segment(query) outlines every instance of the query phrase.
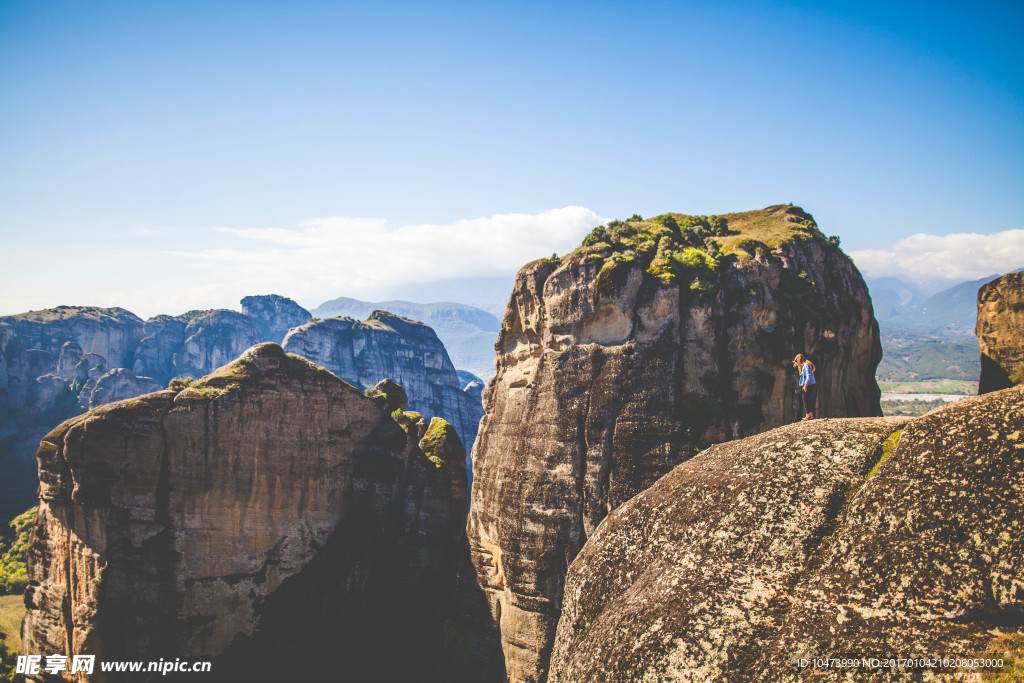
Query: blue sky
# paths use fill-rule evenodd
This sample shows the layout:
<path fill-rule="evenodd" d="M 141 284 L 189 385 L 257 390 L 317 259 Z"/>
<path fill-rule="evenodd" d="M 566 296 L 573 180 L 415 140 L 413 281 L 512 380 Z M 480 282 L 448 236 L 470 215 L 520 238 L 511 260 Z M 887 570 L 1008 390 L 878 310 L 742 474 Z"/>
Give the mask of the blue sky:
<path fill-rule="evenodd" d="M 125 306 L 143 314 L 236 304 L 242 294 L 274 290 L 312 306 L 335 296 L 382 297 L 434 293 L 424 282 L 509 277 L 516 264 L 572 247 L 595 221 L 638 213 L 725 213 L 793 201 L 814 214 L 825 233 L 839 235 L 860 266 L 915 278 L 979 276 L 1020 266 L 1009 252 L 1024 243 L 1024 46 L 1024 5 L 1018 2 L 942 3 L 611 2 L 579 3 L 61 2 L 0 0 L 0 227 L 6 254 L 0 314 L 67 303 Z M 937 250 L 980 246 L 968 269 L 930 272 L 929 240 L 908 237 L 934 235 Z M 375 257 L 368 233 L 380 236 L 380 263 L 390 277 L 374 279 L 363 266 Z M 900 242 L 919 246 L 917 270 L 901 271 Z M 481 231 L 505 246 L 498 257 L 475 237 Z M 443 263 L 432 275 L 419 266 L 422 261 Z M 950 242 L 949 234 L 981 235 Z"/>

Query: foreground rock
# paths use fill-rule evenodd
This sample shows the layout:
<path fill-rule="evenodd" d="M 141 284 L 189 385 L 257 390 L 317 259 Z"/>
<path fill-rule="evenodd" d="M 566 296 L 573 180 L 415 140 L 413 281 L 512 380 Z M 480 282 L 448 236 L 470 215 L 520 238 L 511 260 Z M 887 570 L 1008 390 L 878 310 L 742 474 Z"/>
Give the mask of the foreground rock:
<path fill-rule="evenodd" d="M 339 660 L 356 676 L 374 672 L 404 676 L 416 669 L 431 671 L 440 650 L 442 608 L 453 592 L 467 500 L 464 450 L 452 428 L 439 419 L 428 424 L 399 411 L 404 427 L 397 422 L 385 397 L 370 398 L 330 373 L 269 343 L 249 349 L 241 358 L 179 392 L 163 391 L 102 407 L 64 423 L 45 437 L 38 451 L 42 498 L 30 550 L 23 652 L 97 654 L 101 660 L 216 658 L 215 669 L 223 681 L 257 676 L 319 676 L 338 672 Z"/>
<path fill-rule="evenodd" d="M 996 637 L 1020 629 L 1024 605 L 1024 387 L 958 403 L 903 425 L 899 418 L 813 421 L 715 447 L 679 467 L 608 517 L 573 563 L 567 581 L 564 609 L 551 662 L 552 681 L 690 680 L 725 681 L 845 680 L 848 670 L 798 668 L 794 660 L 828 657 L 966 657 L 983 655 Z M 873 672 L 872 680 L 919 680 L 923 672 L 904 669 Z"/>
<path fill-rule="evenodd" d="M 484 393 L 486 413 L 474 451 L 474 481 L 469 530 L 474 562 L 501 630 L 508 672 L 513 681 L 543 681 L 558 619 L 567 567 L 607 514 L 709 444 L 752 434 L 799 419 L 802 414 L 792 361 L 796 352 L 808 353 L 818 367 L 820 416 L 879 416 L 879 393 L 873 373 L 882 352 L 867 290 L 853 263 L 818 231 L 810 216 L 790 205 L 763 210 L 710 219 L 672 214 L 595 230 L 583 247 L 557 261 L 547 259 L 527 265 L 519 272 L 498 341 L 497 375 Z"/>
<path fill-rule="evenodd" d="M 976 330 L 981 352 L 981 374 L 979 384 L 979 395 L 1024 383 L 1024 271 L 1005 275 L 981 287 L 978 292 L 978 301 Z"/>

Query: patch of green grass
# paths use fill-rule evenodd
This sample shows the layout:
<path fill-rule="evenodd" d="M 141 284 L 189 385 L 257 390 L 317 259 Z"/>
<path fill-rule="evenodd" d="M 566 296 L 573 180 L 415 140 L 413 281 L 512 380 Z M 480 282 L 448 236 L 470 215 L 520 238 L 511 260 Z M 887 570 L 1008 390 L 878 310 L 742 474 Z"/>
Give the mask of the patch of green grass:
<path fill-rule="evenodd" d="M 881 467 L 889 458 L 896 447 L 902 434 L 902 428 L 889 435 L 882 445 L 882 454 L 879 460 L 873 467 L 866 476 L 865 481 L 869 480 L 878 472 Z"/>
<path fill-rule="evenodd" d="M 1024 633 L 1017 633 L 999 636 L 991 641 L 986 653 L 986 658 L 1002 659 L 1004 663 L 998 670 L 982 672 L 982 680 L 992 683 L 1019 683 L 1024 682 Z"/>
<path fill-rule="evenodd" d="M 976 395 L 978 390 L 978 382 L 948 379 L 937 379 L 933 380 L 903 381 L 878 381 L 879 388 L 884 393 L 916 394 L 914 393 L 927 394 Z"/>
<path fill-rule="evenodd" d="M 20 651 L 21 647 L 20 629 L 22 620 L 25 614 L 24 595 L 20 594 L 0 596 L 0 638 L 10 651 Z"/>

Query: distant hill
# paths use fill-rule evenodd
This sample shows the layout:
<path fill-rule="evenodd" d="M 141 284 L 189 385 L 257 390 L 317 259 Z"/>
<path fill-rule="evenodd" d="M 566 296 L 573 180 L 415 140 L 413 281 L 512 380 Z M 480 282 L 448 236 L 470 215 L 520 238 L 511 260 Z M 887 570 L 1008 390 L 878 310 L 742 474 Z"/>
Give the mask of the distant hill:
<path fill-rule="evenodd" d="M 441 340 L 456 368 L 470 372 L 486 381 L 494 375 L 495 343 L 502 322 L 495 316 L 484 310 L 464 304 L 452 302 L 440 302 L 424 304 L 398 300 L 393 301 L 369 302 L 343 297 L 325 302 L 311 312 L 316 318 L 342 317 L 365 318 L 375 310 L 384 310 L 407 318 L 425 323 L 433 329 Z"/>
<path fill-rule="evenodd" d="M 946 379 L 976 381 L 980 375 L 979 351 L 974 332 L 979 288 L 1000 275 L 993 275 L 976 280 L 963 282 L 927 297 L 918 286 L 893 278 L 880 278 L 867 281 L 876 318 L 879 322 L 883 355 L 877 371 L 879 380 L 901 382 L 932 379 Z"/>
<path fill-rule="evenodd" d="M 927 293 L 917 285 L 889 277 L 867 280 L 876 318 L 884 328 L 936 333 L 947 328 L 973 333 L 977 311 L 977 293 L 981 286 L 1001 276 L 994 274 L 977 280 L 966 281 L 932 294 Z"/>
<path fill-rule="evenodd" d="M 926 298 L 917 286 L 892 277 L 866 279 L 869 290 L 876 319 L 881 320 L 897 319 L 909 313 L 914 307 L 923 302 Z"/>

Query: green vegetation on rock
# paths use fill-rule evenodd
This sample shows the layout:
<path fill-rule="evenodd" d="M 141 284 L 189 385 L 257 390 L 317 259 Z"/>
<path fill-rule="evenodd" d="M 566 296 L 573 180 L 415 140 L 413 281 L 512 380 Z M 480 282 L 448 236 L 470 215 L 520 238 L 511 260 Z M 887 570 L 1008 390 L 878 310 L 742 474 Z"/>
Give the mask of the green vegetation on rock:
<path fill-rule="evenodd" d="M 170 380 L 167 389 L 174 391 L 181 391 L 190 386 L 194 382 L 194 378 L 190 377 L 183 378 L 175 378 Z"/>
<path fill-rule="evenodd" d="M 431 421 L 429 427 L 419 443 L 419 447 L 426 457 L 435 467 L 440 468 L 454 458 L 462 457 L 463 461 L 457 464 L 459 468 L 464 467 L 465 454 L 462 444 L 454 427 L 442 418 L 435 417 Z"/>
<path fill-rule="evenodd" d="M 586 261 L 602 263 L 597 280 L 598 296 L 617 290 L 625 281 L 634 264 L 638 263 L 644 271 L 666 285 L 677 284 L 683 289 L 702 294 L 714 294 L 718 289 L 720 266 L 727 259 L 769 258 L 776 247 L 793 240 L 817 240 L 836 248 L 838 242 L 823 235 L 810 215 L 791 205 L 777 205 L 763 210 L 717 216 L 692 215 L 668 213 L 645 220 L 636 214 L 624 221 L 614 220 L 593 229 L 582 242 Z M 788 283 L 791 299 L 802 300 L 816 284 L 794 275 Z"/>
<path fill-rule="evenodd" d="M 996 670 L 983 672 L 982 679 L 987 682 L 994 683 L 1019 683 L 1024 680 L 1024 632 L 1020 632 L 998 636 L 990 642 L 985 658 L 998 659 L 1003 660 L 1003 666 Z"/>
<path fill-rule="evenodd" d="M 19 594 L 23 592 L 27 584 L 26 555 L 30 532 L 36 516 L 36 508 L 33 508 L 14 518 L 9 524 L 14 534 L 8 539 L 0 538 L 0 594 Z"/>
<path fill-rule="evenodd" d="M 391 414 L 392 419 L 400 425 L 404 431 L 408 433 L 418 422 L 423 417 L 420 413 L 413 411 L 406 411 L 399 408 L 394 410 Z"/>
<path fill-rule="evenodd" d="M 872 468 L 867 475 L 865 480 L 869 480 L 878 472 L 881 467 L 889 458 L 896 447 L 902 434 L 903 430 L 899 429 L 889 435 L 883 443 L 881 456 L 879 460 Z"/>

